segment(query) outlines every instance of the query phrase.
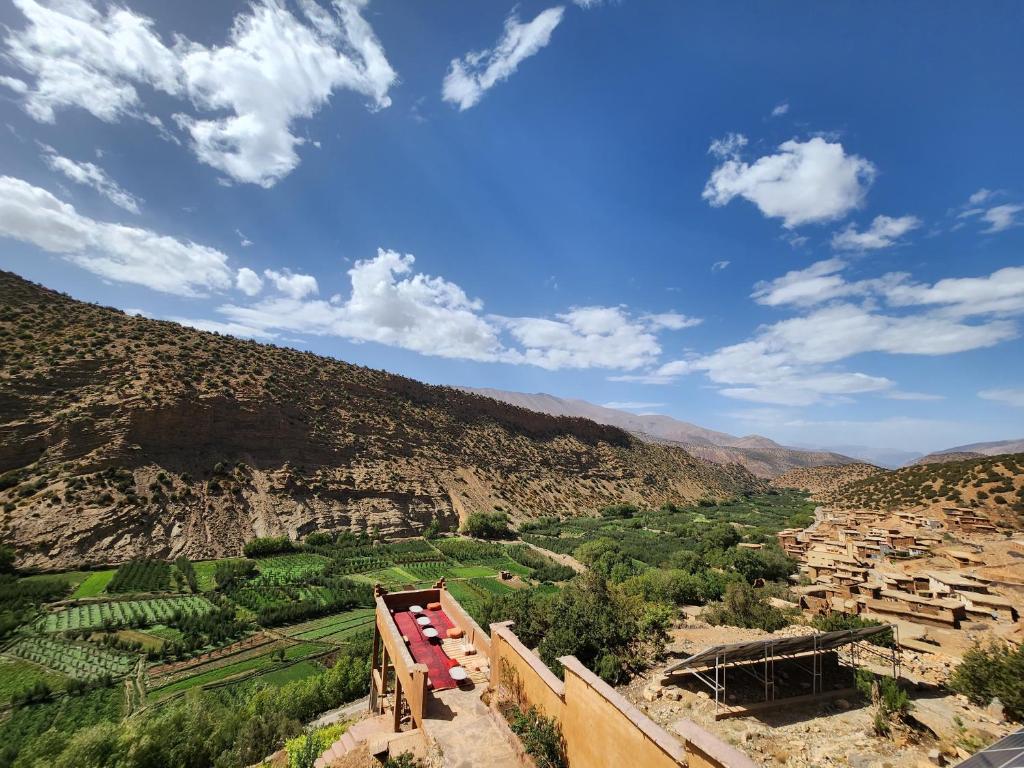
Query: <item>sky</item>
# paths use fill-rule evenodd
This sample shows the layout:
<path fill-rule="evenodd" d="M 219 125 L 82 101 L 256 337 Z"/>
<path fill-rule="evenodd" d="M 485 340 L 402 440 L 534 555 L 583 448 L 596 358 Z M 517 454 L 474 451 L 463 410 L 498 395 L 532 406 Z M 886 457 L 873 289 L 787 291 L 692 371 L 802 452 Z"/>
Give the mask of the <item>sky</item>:
<path fill-rule="evenodd" d="M 241 2 L 15 0 L 0 7 L 0 266 L 82 300 L 330 356 L 436 383 L 549 393 L 646 413 L 662 413 L 735 434 L 763 434 L 788 444 L 911 453 L 1024 436 L 1024 45 L 1024 5 L 1014 2 L 641 2 L 637 0 L 503 3 L 292 0 Z"/>

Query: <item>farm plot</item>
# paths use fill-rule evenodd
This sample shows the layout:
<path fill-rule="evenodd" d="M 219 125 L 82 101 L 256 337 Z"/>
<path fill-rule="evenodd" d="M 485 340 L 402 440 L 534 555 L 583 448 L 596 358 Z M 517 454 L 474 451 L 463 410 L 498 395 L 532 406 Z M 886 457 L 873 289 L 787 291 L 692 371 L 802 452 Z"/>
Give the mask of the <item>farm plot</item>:
<path fill-rule="evenodd" d="M 170 574 L 171 568 L 169 563 L 160 560 L 146 559 L 131 560 L 120 567 L 105 588 L 108 593 L 160 592 L 169 590 Z"/>
<path fill-rule="evenodd" d="M 97 596 L 103 592 L 114 576 L 115 570 L 103 570 L 90 573 L 80 582 L 71 598 L 84 598 Z"/>
<path fill-rule="evenodd" d="M 13 696 L 41 682 L 47 684 L 52 690 L 62 688 L 66 680 L 65 676 L 59 674 L 23 659 L 0 656 L 0 705 L 6 704 Z"/>
<path fill-rule="evenodd" d="M 212 611 L 214 606 L 204 598 L 192 595 L 185 596 L 82 604 L 68 607 L 48 614 L 40 620 L 40 630 L 47 632 L 128 626 L 146 626 L 159 623 L 166 623 L 179 614 L 191 616 L 206 614 Z"/>
<path fill-rule="evenodd" d="M 505 585 L 493 579 L 470 579 L 470 580 L 450 582 L 447 587 L 452 596 L 472 615 L 476 614 L 483 601 L 493 594 L 502 594 L 512 590 Z"/>
<path fill-rule="evenodd" d="M 198 561 L 192 563 L 193 567 L 196 573 L 198 585 L 201 592 L 212 591 L 217 586 L 214 577 L 217 566 L 223 563 L 243 562 L 244 558 L 225 558 L 216 560 Z"/>
<path fill-rule="evenodd" d="M 22 639 L 9 648 L 8 653 L 81 680 L 92 681 L 106 674 L 116 678 L 122 677 L 130 672 L 138 660 L 137 656 L 85 643 L 67 641 L 55 638 L 35 636 Z"/>
<path fill-rule="evenodd" d="M 343 641 L 346 637 L 363 628 L 372 625 L 374 621 L 375 608 L 360 608 L 287 628 L 285 631 L 287 635 L 298 640 L 321 640 L 333 643 Z"/>
<path fill-rule="evenodd" d="M 318 555 L 306 553 L 298 553 L 273 556 L 259 559 L 257 567 L 260 573 L 269 577 L 281 578 L 293 581 L 297 581 L 312 575 L 320 574 L 328 562 L 328 558 Z"/>

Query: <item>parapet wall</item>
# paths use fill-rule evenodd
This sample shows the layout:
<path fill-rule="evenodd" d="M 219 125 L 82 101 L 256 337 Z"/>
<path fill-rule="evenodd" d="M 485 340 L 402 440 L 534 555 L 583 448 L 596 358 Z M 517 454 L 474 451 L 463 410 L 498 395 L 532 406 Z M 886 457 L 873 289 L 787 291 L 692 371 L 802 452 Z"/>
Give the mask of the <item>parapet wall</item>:
<path fill-rule="evenodd" d="M 563 682 L 513 634 L 510 622 L 491 625 L 491 678 L 492 706 L 501 699 L 510 700 L 525 708 L 533 706 L 558 722 L 563 736 L 567 760 L 570 768 L 618 768 L 629 765 L 651 768 L 676 768 L 681 765 L 696 768 L 757 768 L 750 759 L 695 724 L 683 720 L 679 729 L 684 735 L 683 742 L 673 737 L 572 656 L 560 658 L 565 678 Z"/>

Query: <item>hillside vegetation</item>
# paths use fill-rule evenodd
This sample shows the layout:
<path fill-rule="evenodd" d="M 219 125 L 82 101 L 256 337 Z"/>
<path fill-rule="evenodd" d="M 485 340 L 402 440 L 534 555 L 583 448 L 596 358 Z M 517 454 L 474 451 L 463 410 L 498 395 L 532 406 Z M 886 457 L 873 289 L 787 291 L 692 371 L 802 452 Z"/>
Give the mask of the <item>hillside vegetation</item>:
<path fill-rule="evenodd" d="M 874 475 L 843 485 L 832 496 L 831 500 L 834 504 L 847 507 L 894 508 L 953 506 L 978 508 L 997 513 L 1024 513 L 1024 453 L 933 464 L 917 465 Z"/>
<path fill-rule="evenodd" d="M 808 492 L 814 500 L 823 501 L 831 499 L 839 489 L 850 483 L 886 473 L 885 469 L 874 465 L 863 463 L 855 463 L 838 466 L 826 466 L 792 469 L 773 479 L 770 483 L 779 488 L 793 488 Z"/>
<path fill-rule="evenodd" d="M 945 462 L 914 465 L 891 471 L 868 465 L 854 465 L 794 470 L 774 480 L 775 485 L 811 491 L 814 500 L 841 508 L 900 509 L 949 506 L 981 509 L 1012 522 L 1024 516 L 1024 454 L 1018 453 Z"/>
<path fill-rule="evenodd" d="M 730 497 L 739 491 L 763 489 L 764 484 L 740 466 L 722 466 L 698 459 L 676 447 L 645 443 L 616 428 L 581 419 L 543 415 L 486 398 L 302 352 L 213 334 L 79 302 L 6 273 L 0 273 L 0 537 L 18 550 L 21 567 L 67 567 L 144 557 L 217 557 L 237 554 L 253 536 L 304 535 L 316 530 L 350 529 L 391 535 L 416 534 L 435 521 L 443 529 L 454 529 L 470 512 L 497 509 L 518 520 L 545 514 L 583 514 L 622 501 L 654 506 Z"/>

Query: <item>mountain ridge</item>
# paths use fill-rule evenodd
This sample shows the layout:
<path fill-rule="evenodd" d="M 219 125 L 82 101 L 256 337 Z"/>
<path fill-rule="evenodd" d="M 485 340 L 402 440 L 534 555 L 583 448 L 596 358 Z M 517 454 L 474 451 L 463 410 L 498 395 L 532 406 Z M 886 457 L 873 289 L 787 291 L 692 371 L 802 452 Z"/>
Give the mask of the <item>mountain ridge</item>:
<path fill-rule="evenodd" d="M 82 302 L 0 271 L 0 540 L 15 545 L 20 566 L 45 569 L 115 562 L 141 556 L 207 558 L 238 554 L 245 540 L 264 535 L 301 536 L 316 530 L 350 530 L 394 536 L 418 534 L 436 518 L 442 529 L 452 529 L 472 511 L 501 509 L 517 520 L 545 514 L 587 514 L 611 503 L 693 502 L 767 487 L 743 467 L 712 464 L 673 446 L 646 443 L 617 428 L 582 419 L 544 415 L 487 398 L 303 352 L 212 333 Z"/>
<path fill-rule="evenodd" d="M 739 437 L 659 414 L 636 414 L 587 402 L 579 399 L 562 398 L 546 393 L 521 393 L 489 388 L 459 387 L 464 390 L 539 412 L 553 415 L 582 417 L 621 428 L 647 441 L 681 446 L 693 455 L 721 464 L 739 463 L 757 476 L 768 479 L 800 467 L 859 463 L 856 459 L 835 452 L 798 449 L 782 445 L 764 436 L 750 435 Z"/>

